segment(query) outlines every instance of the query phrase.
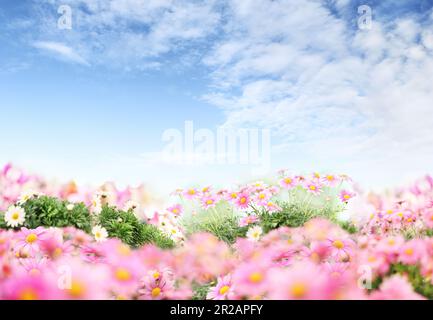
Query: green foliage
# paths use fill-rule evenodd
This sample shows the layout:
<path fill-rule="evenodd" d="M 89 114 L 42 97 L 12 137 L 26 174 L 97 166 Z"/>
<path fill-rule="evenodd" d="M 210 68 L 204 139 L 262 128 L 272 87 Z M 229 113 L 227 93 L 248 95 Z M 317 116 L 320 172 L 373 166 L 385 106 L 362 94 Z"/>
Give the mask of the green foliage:
<path fill-rule="evenodd" d="M 101 212 L 98 216 L 98 224 L 106 229 L 110 237 L 115 237 L 120 239 L 127 244 L 135 248 L 147 243 L 153 243 L 164 248 L 170 248 L 174 246 L 173 241 L 163 235 L 155 226 L 149 225 L 139 221 L 132 211 L 123 211 L 106 205 L 104 205 Z"/>
<path fill-rule="evenodd" d="M 194 215 L 190 214 L 183 217 L 181 223 L 185 230 L 187 236 L 200 232 L 207 232 L 211 233 L 221 240 L 231 244 L 235 242 L 238 237 L 245 236 L 246 232 L 246 228 L 241 228 L 238 226 L 239 220 L 239 216 L 227 202 L 220 202 L 215 208 L 211 208 L 207 210 L 201 210 Z"/>
<path fill-rule="evenodd" d="M 70 210 L 66 208 L 69 203 L 53 197 L 43 196 L 27 200 L 21 207 L 25 210 L 26 216 L 24 226 L 33 229 L 40 226 L 49 227 L 63 227 L 72 226 L 87 232 L 91 232 L 92 218 L 86 206 L 82 203 L 74 205 L 74 209 Z M 3 215 L 1 218 L 0 227 L 7 228 Z"/>
<path fill-rule="evenodd" d="M 127 212 L 118 210 L 114 207 L 104 206 L 100 215 L 96 216 L 92 215 L 84 203 L 76 203 L 70 211 L 67 207 L 70 203 L 53 197 L 43 196 L 30 199 L 20 206 L 26 211 L 24 227 L 32 229 L 42 226 L 47 227 L 67 227 L 71 226 L 85 231 L 90 234 L 93 224 L 99 224 L 107 229 L 109 236 L 118 238 L 132 247 L 138 247 L 146 243 L 152 243 L 162 248 L 171 248 L 175 245 L 173 241 L 167 237 L 156 227 L 139 221 L 132 211 Z M 8 229 L 4 219 L 4 213 L 0 213 L 0 228 Z"/>
<path fill-rule="evenodd" d="M 210 288 L 214 286 L 215 286 L 216 283 L 214 282 L 210 282 L 212 283 L 209 283 L 202 285 L 195 283 L 192 284 L 193 293 L 192 300 L 206 300 L 206 298 Z"/>
<path fill-rule="evenodd" d="M 407 276 L 415 291 L 420 294 L 429 299 L 433 299 L 433 286 L 429 280 L 425 278 L 421 275 L 419 267 L 411 265 L 412 266 L 401 264 L 400 263 L 392 265 L 390 273 L 392 274 L 396 273 L 403 274 Z"/>
<path fill-rule="evenodd" d="M 354 234 L 358 232 L 358 231 L 357 227 L 350 222 L 348 221 L 340 221 L 338 223 L 342 229 L 343 229 L 349 233 L 350 234 Z"/>
<path fill-rule="evenodd" d="M 373 282 L 371 291 L 379 289 L 380 286 L 386 278 L 395 274 L 398 274 L 406 276 L 414 289 L 414 291 L 425 297 L 429 299 L 433 299 L 433 286 L 430 281 L 430 280 L 423 277 L 420 272 L 419 266 L 415 265 L 407 265 L 399 263 L 391 265 L 390 269 L 386 275 L 382 277 L 377 277 Z"/>
<path fill-rule="evenodd" d="M 282 202 L 278 200 L 278 205 L 283 209 L 278 212 L 270 213 L 264 209 L 254 209 L 254 211 L 260 218 L 262 227 L 265 233 L 282 226 L 293 227 L 299 227 L 303 225 L 312 218 L 320 217 L 336 221 L 337 211 L 334 211 L 332 207 L 317 208 L 309 206 L 304 206 L 299 203 Z"/>

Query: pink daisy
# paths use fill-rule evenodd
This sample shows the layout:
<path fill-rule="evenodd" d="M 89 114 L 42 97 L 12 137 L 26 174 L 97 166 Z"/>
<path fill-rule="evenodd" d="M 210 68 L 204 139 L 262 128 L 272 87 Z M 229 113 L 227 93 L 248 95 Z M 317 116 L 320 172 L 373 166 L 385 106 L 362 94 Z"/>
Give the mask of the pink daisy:
<path fill-rule="evenodd" d="M 349 200 L 355 196 L 355 194 L 346 190 L 342 190 L 339 195 L 340 200 L 345 203 L 347 203 Z"/>
<path fill-rule="evenodd" d="M 227 275 L 223 277 L 218 277 L 218 281 L 216 286 L 211 288 L 207 295 L 207 299 L 210 300 L 227 300 L 225 299 L 231 300 L 235 297 L 235 293 L 230 275 Z"/>
<path fill-rule="evenodd" d="M 250 198 L 248 193 L 243 192 L 237 195 L 239 196 L 236 198 L 235 205 L 240 209 L 247 209 L 249 206 L 250 202 Z"/>
<path fill-rule="evenodd" d="M 15 247 L 16 250 L 20 250 L 27 251 L 31 253 L 38 252 L 40 251 L 40 247 L 43 241 L 47 239 L 49 235 L 44 227 L 39 227 L 35 229 L 28 229 L 23 227 L 17 237 L 18 241 Z"/>

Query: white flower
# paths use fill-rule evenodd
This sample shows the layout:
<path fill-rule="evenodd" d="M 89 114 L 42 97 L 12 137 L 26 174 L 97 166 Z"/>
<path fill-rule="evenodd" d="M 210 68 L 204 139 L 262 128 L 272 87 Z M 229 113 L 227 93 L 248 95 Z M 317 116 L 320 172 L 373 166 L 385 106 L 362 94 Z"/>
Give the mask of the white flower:
<path fill-rule="evenodd" d="M 92 212 L 96 214 L 99 214 L 102 210 L 102 204 L 99 196 L 95 195 L 94 195 L 91 202 Z"/>
<path fill-rule="evenodd" d="M 25 221 L 25 212 L 23 208 L 14 206 L 10 206 L 5 215 L 5 220 L 7 225 L 11 227 L 16 227 L 23 224 Z"/>
<path fill-rule="evenodd" d="M 263 233 L 263 231 L 261 227 L 259 226 L 255 226 L 250 228 L 249 229 L 247 233 L 247 238 L 252 241 L 259 241 L 261 236 Z"/>
<path fill-rule="evenodd" d="M 136 202 L 131 200 L 127 202 L 124 207 L 124 211 L 128 211 L 132 210 L 134 213 L 138 207 L 139 209 L 139 204 Z"/>
<path fill-rule="evenodd" d="M 184 240 L 184 236 L 180 228 L 174 225 L 170 224 L 166 225 L 160 229 L 163 233 L 177 243 L 179 243 L 183 241 Z"/>
<path fill-rule="evenodd" d="M 92 228 L 92 234 L 93 234 L 95 239 L 97 242 L 101 242 L 106 241 L 108 237 L 108 233 L 106 229 L 98 225 Z"/>
<path fill-rule="evenodd" d="M 30 199 L 35 198 L 41 195 L 41 194 L 35 191 L 31 190 L 26 190 L 28 191 L 23 191 L 20 195 L 18 199 L 18 204 L 24 204 L 26 201 Z"/>
<path fill-rule="evenodd" d="M 75 205 L 71 203 L 72 204 L 68 204 L 66 207 L 66 208 L 68 211 L 72 211 L 74 209 Z"/>

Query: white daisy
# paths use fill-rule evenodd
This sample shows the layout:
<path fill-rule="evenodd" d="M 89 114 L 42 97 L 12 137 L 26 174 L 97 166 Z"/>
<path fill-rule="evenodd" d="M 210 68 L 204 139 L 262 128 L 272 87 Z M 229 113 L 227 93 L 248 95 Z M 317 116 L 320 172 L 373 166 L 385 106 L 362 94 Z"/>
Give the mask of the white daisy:
<path fill-rule="evenodd" d="M 102 204 L 99 196 L 95 195 L 94 195 L 92 199 L 91 204 L 92 212 L 96 214 L 99 214 L 102 210 Z"/>
<path fill-rule="evenodd" d="M 72 211 L 74 209 L 75 205 L 71 203 L 72 204 L 68 204 L 66 207 L 66 208 L 68 211 Z"/>
<path fill-rule="evenodd" d="M 18 199 L 18 204 L 23 204 L 30 199 L 39 197 L 41 194 L 33 190 L 26 190 L 28 191 L 23 191 L 20 195 Z"/>
<path fill-rule="evenodd" d="M 133 210 L 131 211 L 135 212 L 137 211 L 135 210 L 139 208 L 139 204 L 136 202 L 131 200 L 127 202 L 126 203 L 124 207 L 124 211 L 128 211 Z"/>
<path fill-rule="evenodd" d="M 93 234 L 96 241 L 98 242 L 102 242 L 106 241 L 108 237 L 108 233 L 106 229 L 98 225 L 92 228 L 92 234 Z"/>
<path fill-rule="evenodd" d="M 15 206 L 11 206 L 7 211 L 5 214 L 5 220 L 7 225 L 11 227 L 16 227 L 23 224 L 25 221 L 25 212 L 23 208 Z"/>
<path fill-rule="evenodd" d="M 250 228 L 249 229 L 246 235 L 247 235 L 247 238 L 252 241 L 259 241 L 261 236 L 263 233 L 263 231 L 261 227 L 259 226 L 255 226 Z"/>

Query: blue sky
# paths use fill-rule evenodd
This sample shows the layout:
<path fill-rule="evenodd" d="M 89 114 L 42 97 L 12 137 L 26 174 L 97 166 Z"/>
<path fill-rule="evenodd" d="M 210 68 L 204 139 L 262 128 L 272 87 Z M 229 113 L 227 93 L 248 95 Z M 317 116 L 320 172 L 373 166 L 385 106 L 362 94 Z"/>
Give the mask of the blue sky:
<path fill-rule="evenodd" d="M 163 149 L 162 133 L 169 128 L 183 129 L 185 120 L 193 120 L 195 126 L 214 130 L 218 127 L 269 129 L 272 133 L 272 169 L 288 168 L 297 172 L 322 171 L 347 172 L 366 186 L 385 186 L 403 182 L 433 170 L 432 125 L 433 75 L 433 1 L 392 1 L 306 0 L 301 4 L 292 1 L 162 0 L 63 0 L 23 1 L 3 0 L 0 5 L 0 109 L 2 113 L 0 162 L 12 161 L 33 171 L 61 179 L 75 178 L 82 183 L 99 183 L 106 180 L 115 180 L 123 184 L 145 181 L 161 188 L 206 181 L 220 183 L 252 178 L 248 167 L 236 165 L 214 166 L 169 165 L 155 161 L 154 156 Z M 373 24 L 371 30 L 359 30 L 357 6 L 368 4 L 373 9 Z M 72 30 L 62 30 L 57 27 L 58 7 L 66 4 L 72 8 Z"/>

